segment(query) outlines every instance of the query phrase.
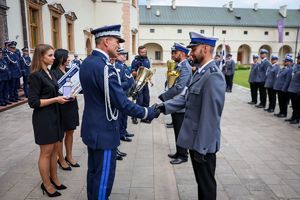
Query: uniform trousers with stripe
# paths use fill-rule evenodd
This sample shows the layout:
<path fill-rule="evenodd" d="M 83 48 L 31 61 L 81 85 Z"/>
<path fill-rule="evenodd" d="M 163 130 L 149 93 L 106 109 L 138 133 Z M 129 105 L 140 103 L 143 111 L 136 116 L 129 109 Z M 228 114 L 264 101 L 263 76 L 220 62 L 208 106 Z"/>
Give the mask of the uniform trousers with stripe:
<path fill-rule="evenodd" d="M 88 200 L 107 200 L 111 193 L 115 176 L 116 164 L 116 149 L 112 149 L 102 150 L 99 149 L 95 150 L 88 147 L 88 161 L 87 184 L 87 192 Z"/>

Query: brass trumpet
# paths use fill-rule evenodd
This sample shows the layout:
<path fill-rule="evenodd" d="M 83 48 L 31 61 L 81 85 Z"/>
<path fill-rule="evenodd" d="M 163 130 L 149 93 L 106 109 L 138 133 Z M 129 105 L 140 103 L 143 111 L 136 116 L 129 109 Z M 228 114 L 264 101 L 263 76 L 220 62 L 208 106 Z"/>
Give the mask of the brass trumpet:
<path fill-rule="evenodd" d="M 168 88 L 171 88 L 175 83 L 177 79 L 180 75 L 180 72 L 176 70 L 176 62 L 173 60 L 168 60 L 167 63 L 167 84 Z"/>
<path fill-rule="evenodd" d="M 155 69 L 151 69 L 151 70 L 145 67 L 142 66 L 138 68 L 136 79 L 134 85 L 131 87 L 127 96 L 131 96 L 134 100 L 136 98 L 138 93 L 146 84 L 149 81 L 156 71 Z"/>

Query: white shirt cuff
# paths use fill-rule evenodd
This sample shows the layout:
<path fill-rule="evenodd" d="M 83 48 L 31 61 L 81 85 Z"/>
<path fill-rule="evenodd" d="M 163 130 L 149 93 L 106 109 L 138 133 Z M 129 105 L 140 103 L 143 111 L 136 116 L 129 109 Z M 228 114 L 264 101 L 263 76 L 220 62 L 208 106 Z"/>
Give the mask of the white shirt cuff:
<path fill-rule="evenodd" d="M 146 119 L 148 116 L 148 110 L 145 106 L 144 108 L 145 110 L 145 114 L 143 118 L 144 119 Z"/>

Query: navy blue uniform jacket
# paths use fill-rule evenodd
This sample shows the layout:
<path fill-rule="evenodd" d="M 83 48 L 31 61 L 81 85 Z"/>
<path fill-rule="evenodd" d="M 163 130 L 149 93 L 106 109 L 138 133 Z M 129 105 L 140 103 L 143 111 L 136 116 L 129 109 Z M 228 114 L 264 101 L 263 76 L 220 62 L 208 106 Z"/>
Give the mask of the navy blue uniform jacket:
<path fill-rule="evenodd" d="M 83 114 L 81 130 L 81 136 L 84 143 L 89 147 L 93 149 L 113 149 L 120 145 L 120 136 L 116 120 L 107 120 L 105 103 L 104 82 L 104 69 L 106 65 L 108 65 L 109 83 L 109 93 L 112 110 L 117 109 L 121 112 L 134 117 L 141 118 L 146 118 L 147 116 L 146 109 L 131 102 L 127 98 L 119 82 L 116 70 L 108 61 L 108 58 L 103 53 L 98 50 L 94 50 L 91 55 L 86 58 L 83 62 L 80 69 L 80 80 L 82 88 L 84 92 L 84 100 L 85 102 Z"/>

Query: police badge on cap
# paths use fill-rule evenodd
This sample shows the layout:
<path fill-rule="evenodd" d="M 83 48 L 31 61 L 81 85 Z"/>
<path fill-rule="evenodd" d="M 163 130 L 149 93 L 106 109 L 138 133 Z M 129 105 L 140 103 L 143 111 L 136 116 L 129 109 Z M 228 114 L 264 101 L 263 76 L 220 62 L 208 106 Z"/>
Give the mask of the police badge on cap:
<path fill-rule="evenodd" d="M 125 41 L 121 36 L 120 29 L 121 29 L 121 25 L 112 25 L 110 26 L 106 26 L 95 29 L 92 31 L 91 32 L 95 37 L 95 39 L 103 37 L 114 37 L 118 39 L 120 43 L 126 42 Z"/>

